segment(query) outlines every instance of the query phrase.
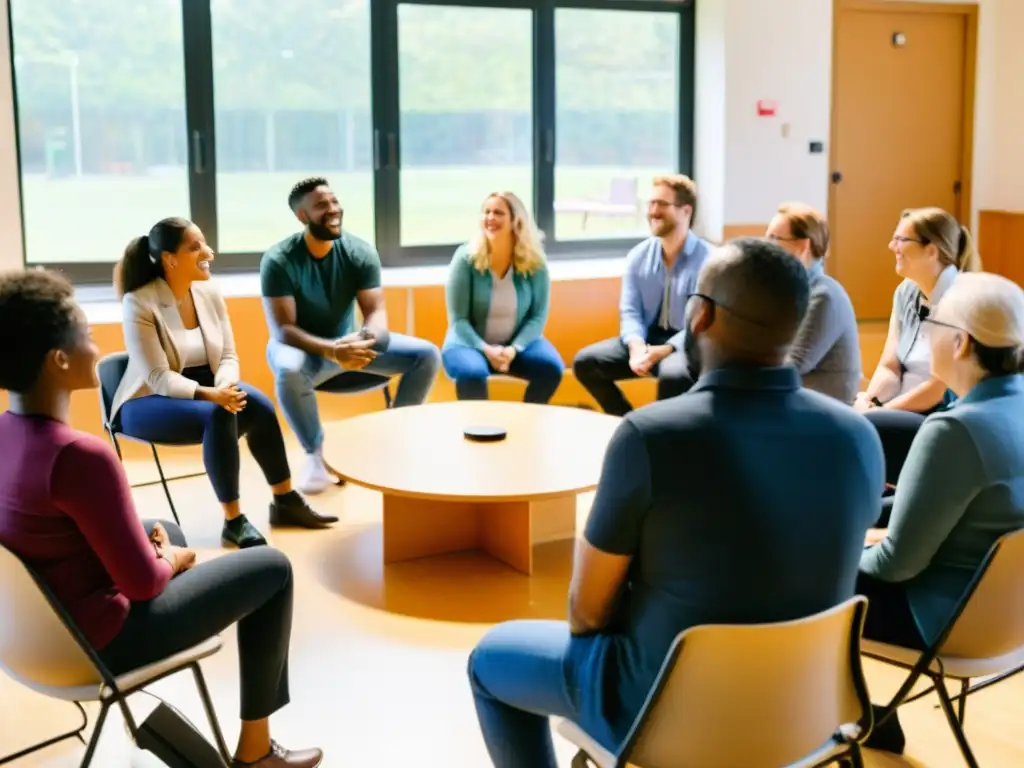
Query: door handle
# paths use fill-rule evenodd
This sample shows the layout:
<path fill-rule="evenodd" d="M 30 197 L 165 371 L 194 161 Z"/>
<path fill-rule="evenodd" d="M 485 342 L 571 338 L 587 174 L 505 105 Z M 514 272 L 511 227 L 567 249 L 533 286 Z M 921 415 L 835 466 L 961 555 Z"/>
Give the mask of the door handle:
<path fill-rule="evenodd" d="M 842 173 L 838 171 L 834 171 L 831 175 L 831 182 L 834 184 L 838 184 L 842 182 L 843 177 Z"/>

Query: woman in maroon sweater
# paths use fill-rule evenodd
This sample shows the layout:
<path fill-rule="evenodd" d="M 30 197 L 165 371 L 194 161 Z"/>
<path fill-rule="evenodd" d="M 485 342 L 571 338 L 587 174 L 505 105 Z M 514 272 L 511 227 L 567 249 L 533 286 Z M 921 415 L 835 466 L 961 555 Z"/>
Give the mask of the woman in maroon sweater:
<path fill-rule="evenodd" d="M 0 415 L 0 542 L 38 571 L 115 676 L 167 657 L 202 642 L 237 622 L 241 678 L 241 733 L 233 766 L 314 768 L 323 761 L 320 749 L 291 752 L 270 739 L 268 717 L 288 703 L 288 664 L 293 598 L 292 568 L 284 553 L 268 547 L 236 551 L 197 566 L 180 530 L 171 523 L 144 523 L 138 518 L 122 468 L 112 449 L 99 438 L 74 430 L 68 423 L 71 391 L 98 387 L 96 371 L 98 352 L 81 309 L 74 303 L 72 286 L 54 272 L 35 270 L 0 274 L 0 326 L 8 337 L 19 340 L 0 355 L 0 387 L 10 392 L 10 409 Z"/>

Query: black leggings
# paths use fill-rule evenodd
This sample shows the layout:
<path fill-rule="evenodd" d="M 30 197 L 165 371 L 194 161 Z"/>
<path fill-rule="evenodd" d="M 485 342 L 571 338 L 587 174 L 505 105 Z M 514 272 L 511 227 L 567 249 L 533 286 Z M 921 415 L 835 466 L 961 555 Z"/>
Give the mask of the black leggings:
<path fill-rule="evenodd" d="M 863 635 L 867 639 L 917 650 L 925 650 L 926 642 L 919 629 L 915 620 L 903 585 L 883 581 L 862 573 L 858 573 L 855 590 L 859 594 L 867 597 L 869 602 L 864 626 Z"/>
<path fill-rule="evenodd" d="M 241 720 L 253 721 L 268 717 L 289 703 L 288 663 L 293 603 L 293 577 L 290 562 L 283 553 L 270 547 L 257 547 L 220 555 L 174 577 L 160 595 L 146 602 L 133 603 L 125 624 L 115 639 L 98 653 L 114 675 L 120 675 L 188 649 L 218 634 L 236 622 L 241 682 Z M 174 523 L 161 521 L 173 545 L 186 546 L 185 536 Z M 156 521 L 144 521 L 148 533 Z"/>

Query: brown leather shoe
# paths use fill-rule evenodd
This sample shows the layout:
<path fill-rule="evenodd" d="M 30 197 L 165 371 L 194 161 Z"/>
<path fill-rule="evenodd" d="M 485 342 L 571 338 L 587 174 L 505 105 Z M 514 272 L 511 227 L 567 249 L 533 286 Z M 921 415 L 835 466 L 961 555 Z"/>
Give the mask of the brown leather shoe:
<path fill-rule="evenodd" d="M 234 759 L 232 764 L 232 768 L 316 768 L 321 765 L 323 754 L 322 750 L 316 748 L 296 751 L 286 749 L 276 742 L 271 740 L 271 750 L 269 754 L 258 761 L 249 763 Z"/>

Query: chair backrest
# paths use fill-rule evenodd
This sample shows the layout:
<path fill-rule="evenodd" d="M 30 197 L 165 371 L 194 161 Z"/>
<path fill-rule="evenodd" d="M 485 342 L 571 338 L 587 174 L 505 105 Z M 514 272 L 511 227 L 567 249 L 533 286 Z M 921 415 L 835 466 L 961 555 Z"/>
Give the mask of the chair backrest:
<path fill-rule="evenodd" d="M 4 546 L 0 545 L 0 664 L 14 679 L 31 688 L 38 686 L 69 687 L 101 684 L 101 677 L 97 669 L 58 614 L 28 568 L 20 558 Z"/>
<path fill-rule="evenodd" d="M 102 418 L 105 427 L 111 425 L 111 419 L 110 415 L 114 397 L 127 368 L 129 360 L 128 352 L 120 352 L 106 356 L 99 361 L 97 371 L 100 382 L 100 401 Z"/>
<path fill-rule="evenodd" d="M 711 625 L 695 627 L 682 633 L 670 653 L 646 711 L 640 718 L 626 755 L 630 764 L 646 768 L 706 768 L 710 766 L 742 766 L 746 768 L 776 768 L 794 763 L 821 748 L 843 725 L 868 722 L 870 707 L 859 659 L 859 646 L 867 600 L 858 595 L 832 609 L 795 621 L 756 625 Z"/>
<path fill-rule="evenodd" d="M 986 565 L 973 591 L 939 651 L 940 655 L 974 659 L 995 658 L 1024 647 L 1024 528 L 1003 536 L 994 545 L 986 561 Z"/>

